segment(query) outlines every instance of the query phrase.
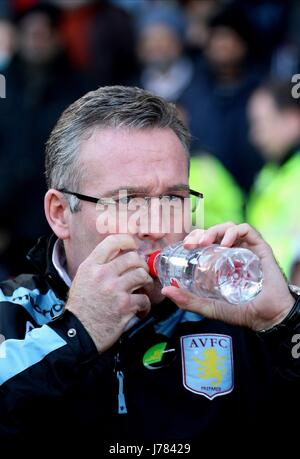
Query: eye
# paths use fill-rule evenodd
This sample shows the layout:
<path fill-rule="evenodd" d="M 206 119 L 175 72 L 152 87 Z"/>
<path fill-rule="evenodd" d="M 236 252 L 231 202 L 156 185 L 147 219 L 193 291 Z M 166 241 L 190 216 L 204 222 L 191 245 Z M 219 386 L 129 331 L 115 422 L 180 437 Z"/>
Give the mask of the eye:
<path fill-rule="evenodd" d="M 144 205 L 145 198 L 137 196 L 131 195 L 132 196 L 125 195 L 127 196 L 124 196 L 115 200 L 117 204 L 121 204 L 130 208 L 131 207 L 139 206 L 140 205 Z"/>
<path fill-rule="evenodd" d="M 169 202 L 176 203 L 182 202 L 184 199 L 184 197 L 176 195 L 165 195 L 167 196 L 162 196 L 162 200 L 165 200 Z"/>
<path fill-rule="evenodd" d="M 115 199 L 116 203 L 119 204 L 128 205 L 136 198 L 133 196 L 126 196 L 128 195 L 124 196 L 118 199 Z"/>

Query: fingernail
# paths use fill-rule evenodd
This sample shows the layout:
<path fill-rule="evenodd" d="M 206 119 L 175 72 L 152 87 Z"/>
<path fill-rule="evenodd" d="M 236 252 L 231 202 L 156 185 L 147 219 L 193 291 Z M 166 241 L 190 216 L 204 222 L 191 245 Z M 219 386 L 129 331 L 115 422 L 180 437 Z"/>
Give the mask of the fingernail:
<path fill-rule="evenodd" d="M 190 237 L 188 239 L 187 237 L 184 241 L 183 240 L 184 244 L 193 244 L 197 243 L 197 241 L 194 237 Z"/>
<path fill-rule="evenodd" d="M 204 236 L 202 236 L 198 239 L 192 238 L 191 239 L 184 242 L 184 246 L 188 245 L 191 246 L 197 246 L 197 245 L 202 243 L 204 239 Z"/>

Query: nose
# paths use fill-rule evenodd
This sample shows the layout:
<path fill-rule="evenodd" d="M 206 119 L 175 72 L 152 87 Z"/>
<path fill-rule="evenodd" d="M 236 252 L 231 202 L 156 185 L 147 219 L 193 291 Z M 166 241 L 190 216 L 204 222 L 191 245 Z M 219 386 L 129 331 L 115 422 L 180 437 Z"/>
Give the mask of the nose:
<path fill-rule="evenodd" d="M 161 239 L 165 237 L 166 233 L 160 233 L 142 232 L 138 232 L 137 237 L 141 240 L 149 240 L 156 241 Z"/>
<path fill-rule="evenodd" d="M 162 211 L 160 203 L 160 199 L 153 198 L 152 202 L 148 201 L 148 205 L 145 209 L 140 220 L 139 231 L 138 229 L 137 235 L 140 240 L 144 240 L 147 239 L 152 241 L 156 241 L 161 239 L 167 234 L 163 230 L 165 226 L 163 223 L 163 218 Z"/>

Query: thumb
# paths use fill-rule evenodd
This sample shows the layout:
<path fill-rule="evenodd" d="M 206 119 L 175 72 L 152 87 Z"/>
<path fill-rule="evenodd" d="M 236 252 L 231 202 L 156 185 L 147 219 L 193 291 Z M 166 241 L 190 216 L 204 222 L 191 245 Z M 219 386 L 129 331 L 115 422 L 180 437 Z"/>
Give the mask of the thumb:
<path fill-rule="evenodd" d="M 237 305 L 201 297 L 197 296 L 189 291 L 171 286 L 167 286 L 162 289 L 162 294 L 167 297 L 177 305 L 181 309 L 197 313 L 208 319 L 220 320 L 227 323 L 238 325 L 247 326 L 248 323 L 245 317 L 246 311 L 246 307 L 242 308 Z"/>
<path fill-rule="evenodd" d="M 189 294 L 190 293 L 180 288 L 175 287 L 171 286 L 166 286 L 168 287 L 164 287 L 161 291 L 162 294 L 167 297 L 175 303 L 179 307 L 185 310 L 185 306 L 187 306 L 190 301 Z"/>
<path fill-rule="evenodd" d="M 208 318 L 213 317 L 212 301 L 208 299 L 203 299 L 181 288 L 171 286 L 167 286 L 162 289 L 161 293 L 175 303 L 179 308 L 200 314 Z"/>

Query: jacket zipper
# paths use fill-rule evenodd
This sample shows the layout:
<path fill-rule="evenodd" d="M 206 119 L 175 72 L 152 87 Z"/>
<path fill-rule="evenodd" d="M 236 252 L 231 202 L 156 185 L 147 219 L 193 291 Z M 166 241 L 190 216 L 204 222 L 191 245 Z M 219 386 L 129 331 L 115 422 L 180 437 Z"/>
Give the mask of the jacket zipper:
<path fill-rule="evenodd" d="M 115 367 L 114 371 L 116 375 L 116 377 L 118 381 L 118 414 L 127 414 L 127 410 L 125 397 L 124 392 L 124 374 L 120 367 L 120 355 L 118 351 L 115 357 Z"/>

